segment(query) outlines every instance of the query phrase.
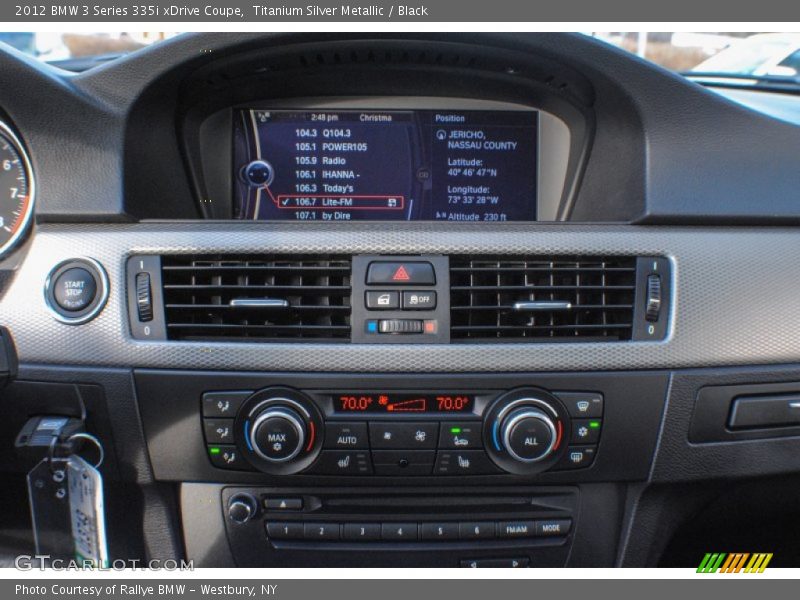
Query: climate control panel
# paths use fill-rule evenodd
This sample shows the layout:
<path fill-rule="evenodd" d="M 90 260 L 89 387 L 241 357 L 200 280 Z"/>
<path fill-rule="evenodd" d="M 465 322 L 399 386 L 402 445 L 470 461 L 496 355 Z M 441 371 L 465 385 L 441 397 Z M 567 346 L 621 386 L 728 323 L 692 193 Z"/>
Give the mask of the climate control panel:
<path fill-rule="evenodd" d="M 453 391 L 360 391 L 302 390 L 276 386 L 254 391 L 215 391 L 202 394 L 201 408 L 205 441 L 210 461 L 215 467 L 280 475 L 440 477 L 511 474 L 518 475 L 590 467 L 596 455 L 603 423 L 604 396 L 594 391 L 549 391 L 535 387 L 522 387 L 510 390 Z"/>

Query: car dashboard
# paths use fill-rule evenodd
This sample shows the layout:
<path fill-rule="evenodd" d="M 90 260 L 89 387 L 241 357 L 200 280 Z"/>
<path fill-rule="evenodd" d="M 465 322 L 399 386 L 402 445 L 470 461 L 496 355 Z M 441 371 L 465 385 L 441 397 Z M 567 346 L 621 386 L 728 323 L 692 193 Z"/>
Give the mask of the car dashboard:
<path fill-rule="evenodd" d="M 19 359 L 5 370 L 13 381 L 0 393 L 2 468 L 15 502 L 0 526 L 10 545 L 30 543 L 23 476 L 41 458 L 22 451 L 19 431 L 44 415 L 74 418 L 103 444 L 108 514 L 137 516 L 108 534 L 112 556 L 189 558 L 199 566 L 299 567 L 328 566 L 516 567 L 645 566 L 691 563 L 701 542 L 784 543 L 763 533 L 791 512 L 800 465 L 800 339 L 796 287 L 800 135 L 795 122 L 774 118 L 587 37 L 564 34 L 286 34 L 188 34 L 76 75 L 37 63 L 8 48 L 0 49 L 0 184 L 5 231 L 0 237 L 0 322 Z M 724 523 L 732 503 L 754 519 L 734 537 Z M 767 511 L 756 491 L 785 499 Z M 795 97 L 781 96 L 780 111 L 799 110 Z"/>

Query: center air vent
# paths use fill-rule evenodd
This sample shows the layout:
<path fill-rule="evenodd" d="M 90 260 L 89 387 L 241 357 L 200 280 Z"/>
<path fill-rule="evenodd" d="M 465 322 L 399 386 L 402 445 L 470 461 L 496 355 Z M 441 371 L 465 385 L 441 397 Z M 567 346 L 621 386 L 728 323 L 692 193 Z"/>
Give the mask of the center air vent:
<path fill-rule="evenodd" d="M 349 257 L 317 256 L 294 257 L 246 255 L 224 256 L 162 256 L 162 280 L 166 320 L 167 338 L 173 340 L 198 340 L 219 339 L 255 341 L 332 340 L 350 340 L 351 263 Z"/>
<path fill-rule="evenodd" d="M 636 257 L 464 257 L 452 256 L 450 262 L 451 298 L 451 341 L 503 340 L 528 342 L 577 341 L 603 341 L 628 340 L 632 338 L 636 284 Z"/>

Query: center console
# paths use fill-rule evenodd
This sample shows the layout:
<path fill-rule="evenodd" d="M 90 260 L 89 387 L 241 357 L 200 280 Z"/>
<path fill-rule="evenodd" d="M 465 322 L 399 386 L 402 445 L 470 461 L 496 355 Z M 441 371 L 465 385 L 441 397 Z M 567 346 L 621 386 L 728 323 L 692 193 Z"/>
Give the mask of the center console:
<path fill-rule="evenodd" d="M 355 555 L 364 566 L 563 566 L 576 537 L 589 537 L 619 525 L 619 485 L 646 479 L 651 463 L 666 392 L 667 375 L 655 372 L 545 374 L 419 375 L 272 374 L 139 370 L 134 375 L 154 472 L 160 480 L 182 481 L 184 528 L 191 539 L 199 522 L 216 523 L 235 564 L 249 566 L 290 565 L 299 558 L 316 565 L 346 565 Z"/>

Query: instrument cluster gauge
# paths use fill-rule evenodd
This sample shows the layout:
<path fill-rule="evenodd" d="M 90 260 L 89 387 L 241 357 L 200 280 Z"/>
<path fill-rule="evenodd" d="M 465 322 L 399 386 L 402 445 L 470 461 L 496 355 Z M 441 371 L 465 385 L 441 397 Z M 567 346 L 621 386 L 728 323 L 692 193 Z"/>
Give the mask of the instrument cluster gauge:
<path fill-rule="evenodd" d="M 0 121 L 0 258 L 4 257 L 25 234 L 30 223 L 33 211 L 35 188 L 30 162 L 19 140 L 7 125 Z"/>

